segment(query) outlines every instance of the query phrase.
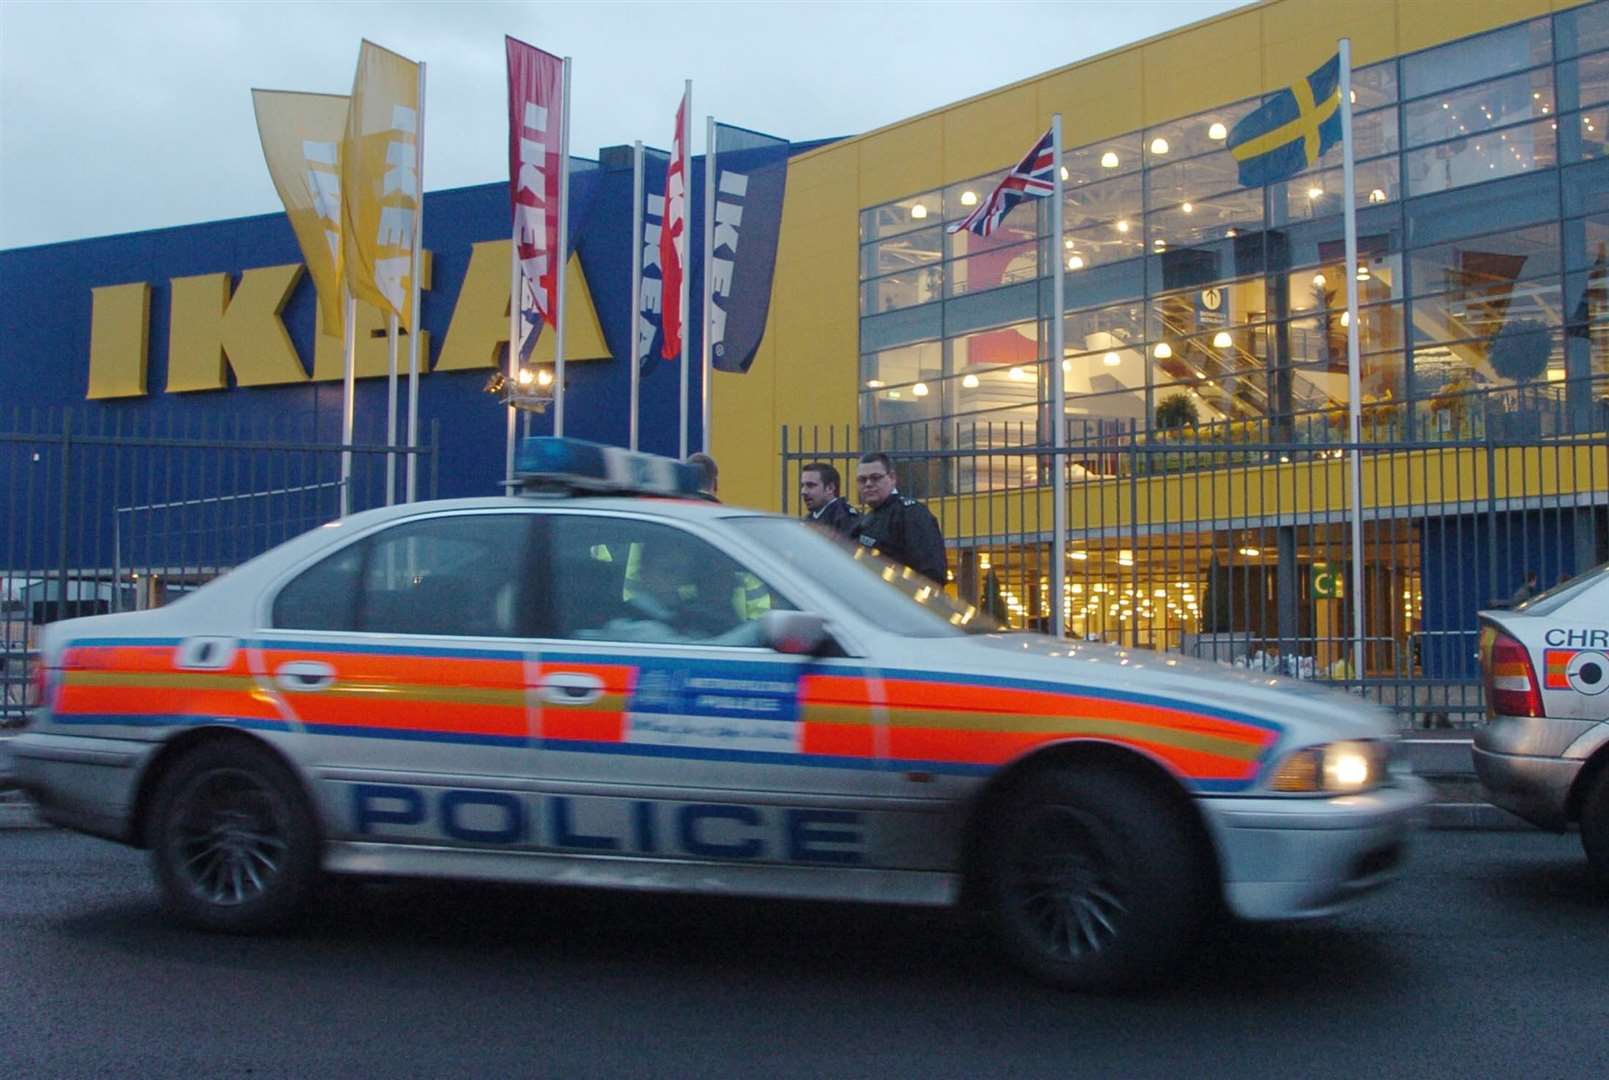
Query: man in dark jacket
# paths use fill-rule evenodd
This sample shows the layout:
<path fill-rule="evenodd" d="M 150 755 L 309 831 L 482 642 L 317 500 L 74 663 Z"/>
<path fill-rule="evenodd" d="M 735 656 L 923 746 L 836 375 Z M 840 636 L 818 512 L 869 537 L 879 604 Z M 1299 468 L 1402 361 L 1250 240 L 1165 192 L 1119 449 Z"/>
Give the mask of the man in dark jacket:
<path fill-rule="evenodd" d="M 898 493 L 895 471 L 890 458 L 880 451 L 861 456 L 857 469 L 857 485 L 862 502 L 871 509 L 859 520 L 855 537 L 859 544 L 874 549 L 887 558 L 904 565 L 942 586 L 947 578 L 946 554 L 941 530 L 934 516 L 921 503 Z"/>
<path fill-rule="evenodd" d="M 823 462 L 811 462 L 801 469 L 800 489 L 801 497 L 808 511 L 808 521 L 838 536 L 854 539 L 860 515 L 840 493 L 840 474 L 833 465 Z"/>

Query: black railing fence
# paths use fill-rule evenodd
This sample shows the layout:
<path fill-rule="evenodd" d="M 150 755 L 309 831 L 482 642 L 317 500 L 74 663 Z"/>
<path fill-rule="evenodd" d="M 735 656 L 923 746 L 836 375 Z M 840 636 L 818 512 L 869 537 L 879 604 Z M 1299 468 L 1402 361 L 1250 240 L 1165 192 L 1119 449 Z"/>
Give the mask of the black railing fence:
<path fill-rule="evenodd" d="M 435 494 L 437 433 L 432 426 L 428 445 L 412 449 L 321 441 L 312 418 L 231 418 L 170 416 L 138 421 L 108 410 L 15 410 L 0 412 L 0 687 L 0 728 L 20 723 L 32 697 L 32 660 L 40 626 L 61 618 L 156 607 L 289 538 L 340 515 L 343 492 L 349 492 L 352 512 L 386 504 L 389 478 L 392 501 L 402 500 L 409 459 L 414 461 L 416 491 L 422 498 Z M 342 483 L 342 451 L 351 452 L 350 476 Z"/>
<path fill-rule="evenodd" d="M 1295 439 L 1264 422 L 1147 431 L 1132 421 L 1071 422 L 1064 466 L 1067 502 L 1063 616 L 1068 635 L 1172 652 L 1344 686 L 1396 709 L 1404 727 L 1466 726 L 1483 712 L 1477 665 L 1477 613 L 1550 586 L 1609 558 L 1609 434 L 1509 437 L 1496 425 L 1486 425 L 1478 438 L 1451 431 L 1429 438 L 1387 440 L 1366 429 L 1362 444 L 1336 437 Z M 878 449 L 893 458 L 901 492 L 925 501 L 947 534 L 953 592 L 1014 629 L 1050 630 L 1053 456 L 1029 424 L 923 424 L 896 429 L 784 429 L 781 434 L 781 509 L 797 514 L 800 469 L 817 460 L 836 466 L 852 499 L 858 455 Z M 1351 521 L 1355 504 L 1363 517 L 1361 578 L 1353 554 Z M 1352 453 L 1360 457 L 1361 499 L 1353 498 Z M 1353 589 L 1363 590 L 1363 627 L 1355 623 Z M 1364 661 L 1359 671 L 1354 646 L 1361 636 Z"/>

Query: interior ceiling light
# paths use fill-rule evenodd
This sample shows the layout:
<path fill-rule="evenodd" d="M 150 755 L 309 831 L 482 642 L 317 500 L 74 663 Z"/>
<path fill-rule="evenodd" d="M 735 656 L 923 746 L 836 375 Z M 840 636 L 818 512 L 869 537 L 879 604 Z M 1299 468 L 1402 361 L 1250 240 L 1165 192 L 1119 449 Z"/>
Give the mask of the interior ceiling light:
<path fill-rule="evenodd" d="M 969 373 L 962 378 L 962 387 L 969 389 L 973 389 L 979 387 L 979 380 L 976 374 Z"/>
<path fill-rule="evenodd" d="M 1070 176 L 1069 171 L 1064 164 L 1060 169 L 1061 178 L 1064 182 L 1068 180 Z"/>
<path fill-rule="evenodd" d="M 881 379 L 868 379 L 865 385 L 867 388 L 876 389 L 882 388 L 885 384 Z"/>
<path fill-rule="evenodd" d="M 1371 275 L 1367 264 L 1359 264 L 1356 273 L 1356 280 L 1361 281 L 1365 281 L 1370 280 Z"/>
<path fill-rule="evenodd" d="M 1214 347 L 1222 349 L 1231 347 L 1233 343 L 1232 338 L 1228 331 L 1221 330 L 1214 335 L 1213 342 Z"/>
<path fill-rule="evenodd" d="M 1382 203 L 1386 201 L 1388 195 L 1381 189 L 1377 188 L 1371 190 L 1368 196 L 1368 201 L 1372 204 Z"/>
<path fill-rule="evenodd" d="M 912 386 L 912 394 L 916 397 L 926 397 L 929 391 L 928 386 L 922 382 L 918 382 Z"/>
<path fill-rule="evenodd" d="M 1238 236 L 1238 231 L 1232 227 L 1226 230 L 1225 236 L 1231 238 Z"/>
<path fill-rule="evenodd" d="M 1150 143 L 1150 149 L 1153 154 L 1160 155 L 1164 155 L 1168 153 L 1170 149 L 1170 145 L 1165 138 L 1158 136 Z"/>
<path fill-rule="evenodd" d="M 1116 222 L 1115 226 L 1118 232 L 1126 234 L 1130 228 L 1129 223 L 1125 220 L 1120 220 Z"/>
<path fill-rule="evenodd" d="M 1119 167 L 1119 159 L 1117 154 L 1111 151 L 1107 151 L 1101 156 L 1100 163 L 1103 168 L 1111 169 Z"/>
<path fill-rule="evenodd" d="M 1023 369 L 1017 366 L 1012 366 L 1008 372 L 1008 378 L 1014 381 L 1024 381 L 1027 376 Z"/>
<path fill-rule="evenodd" d="M 960 201 L 963 206 L 972 206 L 976 204 L 978 200 L 977 192 L 970 190 L 962 191 Z"/>
<path fill-rule="evenodd" d="M 910 216 L 914 219 L 924 219 L 928 214 L 927 208 L 921 203 L 917 203 L 911 208 Z"/>
<path fill-rule="evenodd" d="M 1167 342 L 1160 342 L 1154 347 L 1153 354 L 1157 359 L 1167 359 L 1172 357 L 1173 351 Z"/>
<path fill-rule="evenodd" d="M 1254 558 L 1261 556 L 1261 550 L 1255 547 L 1247 546 L 1239 549 L 1239 553 L 1245 556 Z"/>
<path fill-rule="evenodd" d="M 1076 243 L 1070 238 L 1064 239 L 1064 247 L 1069 251 L 1073 249 Z"/>
<path fill-rule="evenodd" d="M 1182 212 L 1188 214 L 1192 213 L 1194 209 L 1193 204 L 1189 202 L 1184 202 L 1181 207 Z"/>
<path fill-rule="evenodd" d="M 1323 288 L 1327 284 L 1327 280 L 1324 274 L 1320 273 L 1316 273 L 1312 279 L 1312 284 L 1318 288 Z"/>
<path fill-rule="evenodd" d="M 1108 351 L 1103 358 L 1103 363 L 1108 367 L 1119 366 L 1121 362 L 1121 357 L 1116 351 Z"/>
<path fill-rule="evenodd" d="M 1324 192 L 1323 187 L 1316 185 L 1312 185 L 1307 190 L 1307 197 L 1311 200 L 1315 200 L 1323 196 Z"/>
<path fill-rule="evenodd" d="M 1208 137 L 1215 141 L 1222 141 L 1226 139 L 1228 134 L 1226 126 L 1220 122 L 1214 122 L 1209 126 L 1208 133 Z"/>
<path fill-rule="evenodd" d="M 1085 261 L 1081 255 L 1073 254 L 1067 259 L 1067 269 L 1072 270 L 1077 270 L 1082 269 L 1085 265 Z"/>
<path fill-rule="evenodd" d="M 1061 365 L 1064 373 L 1069 373 L 1071 370 L 1071 361 L 1068 359 L 1063 359 Z"/>
<path fill-rule="evenodd" d="M 1344 328 L 1350 326 L 1350 312 L 1346 311 L 1342 311 L 1340 317 L 1340 325 Z"/>

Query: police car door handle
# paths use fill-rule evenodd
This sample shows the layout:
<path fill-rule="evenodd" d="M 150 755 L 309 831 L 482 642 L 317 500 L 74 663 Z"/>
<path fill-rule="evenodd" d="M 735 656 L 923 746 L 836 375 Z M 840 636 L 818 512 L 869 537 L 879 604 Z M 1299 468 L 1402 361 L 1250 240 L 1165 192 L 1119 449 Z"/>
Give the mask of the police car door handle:
<path fill-rule="evenodd" d="M 546 675 L 538 688 L 538 695 L 546 702 L 559 705 L 580 706 L 592 704 L 603 696 L 604 686 L 602 679 L 592 674 L 579 672 L 554 672 Z"/>
<path fill-rule="evenodd" d="M 335 681 L 335 670 L 332 665 L 318 661 L 292 661 L 281 665 L 275 672 L 275 682 L 283 690 L 304 692 L 324 690 L 333 685 Z"/>

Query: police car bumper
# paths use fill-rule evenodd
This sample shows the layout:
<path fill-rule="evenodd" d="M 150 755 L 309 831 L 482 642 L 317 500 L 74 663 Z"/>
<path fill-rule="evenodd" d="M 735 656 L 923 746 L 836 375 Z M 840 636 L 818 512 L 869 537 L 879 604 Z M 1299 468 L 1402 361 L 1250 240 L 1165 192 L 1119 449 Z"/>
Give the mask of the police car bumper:
<path fill-rule="evenodd" d="M 1562 830 L 1568 825 L 1567 804 L 1569 792 L 1584 762 L 1562 756 L 1569 746 L 1594 727 L 1596 722 L 1557 718 L 1497 717 L 1475 732 L 1473 752 L 1474 768 L 1491 803 L 1545 829 Z"/>
<path fill-rule="evenodd" d="M 10 741 L 18 785 L 36 802 L 39 816 L 51 824 L 123 842 L 132 842 L 132 814 L 138 775 L 155 748 L 154 744 L 114 739 L 26 733 Z"/>
<path fill-rule="evenodd" d="M 1328 798 L 1227 798 L 1202 800 L 1215 833 L 1222 865 L 1225 901 L 1231 913 L 1250 920 L 1281 920 L 1324 916 L 1343 909 L 1358 898 L 1398 877 L 1417 810 L 1431 800 L 1430 786 L 1413 776 L 1400 776 L 1389 785 L 1363 794 Z"/>

